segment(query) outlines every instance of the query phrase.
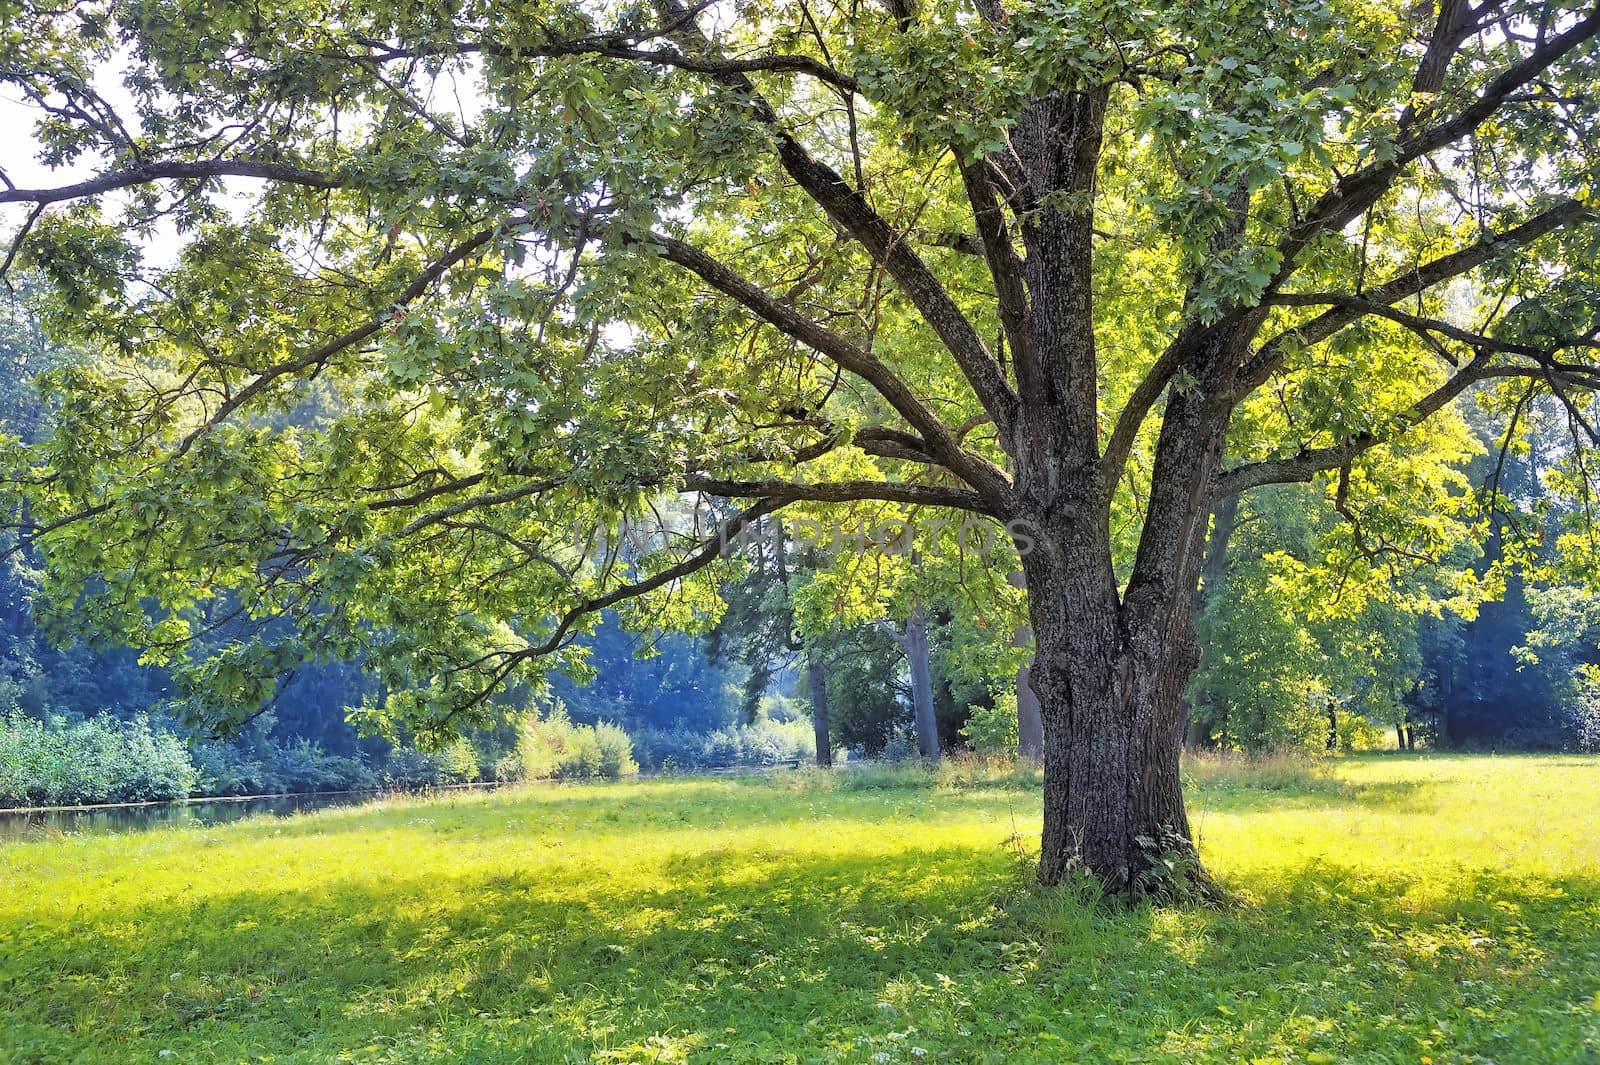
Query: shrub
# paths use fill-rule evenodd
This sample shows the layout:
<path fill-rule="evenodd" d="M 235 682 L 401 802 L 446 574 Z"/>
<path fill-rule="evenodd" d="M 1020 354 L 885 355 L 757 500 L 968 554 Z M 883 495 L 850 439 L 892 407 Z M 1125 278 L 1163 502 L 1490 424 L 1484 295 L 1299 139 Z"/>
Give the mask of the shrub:
<path fill-rule="evenodd" d="M 968 720 L 960 732 L 974 751 L 981 755 L 996 755 L 1016 752 L 1019 748 L 1019 725 L 1016 695 L 1013 691 L 996 695 L 994 707 L 971 705 L 968 709 Z"/>
<path fill-rule="evenodd" d="M 640 764 L 652 770 L 696 769 L 703 766 L 703 755 L 706 735 L 683 729 L 666 730 L 645 728 L 633 734 L 634 753 Z"/>
<path fill-rule="evenodd" d="M 12 714 L 0 719 L 0 803 L 11 805 L 42 804 L 80 804 L 166 800 L 188 796 L 199 782 L 199 774 L 184 743 L 175 735 L 154 729 L 144 716 L 125 721 L 106 715 L 79 721 L 56 719 L 47 722 Z"/>
<path fill-rule="evenodd" d="M 264 761 L 257 753 L 234 744 L 222 742 L 208 742 L 195 745 L 191 753 L 199 775 L 195 794 L 214 796 L 224 796 L 277 793 L 281 790 Z"/>
<path fill-rule="evenodd" d="M 621 727 L 607 722 L 598 722 L 593 728 L 600 755 L 600 775 L 609 779 L 638 774 L 639 767 L 633 757 L 631 739 Z"/>
<path fill-rule="evenodd" d="M 887 741 L 884 746 L 881 755 L 882 760 L 891 763 L 895 763 L 913 760 L 921 756 L 913 737 L 903 732 L 898 732 Z"/>
<path fill-rule="evenodd" d="M 379 782 L 376 774 L 360 759 L 330 753 L 311 741 L 302 739 L 292 743 L 274 746 L 269 761 L 269 771 L 281 791 L 294 793 L 322 791 L 359 790 L 376 787 Z"/>
<path fill-rule="evenodd" d="M 384 768 L 384 777 L 387 783 L 400 787 L 424 787 L 466 783 L 477 779 L 479 770 L 475 751 L 469 741 L 461 740 L 439 751 L 424 751 L 410 747 L 397 747 L 390 752 Z"/>
<path fill-rule="evenodd" d="M 763 718 L 747 725 L 735 725 L 704 734 L 681 729 L 669 730 L 644 729 L 634 735 L 634 750 L 640 763 L 652 769 L 679 769 L 688 770 L 739 767 L 763 767 L 811 760 L 815 755 L 815 736 L 810 720 L 803 718 L 780 720 Z"/>
<path fill-rule="evenodd" d="M 633 757 L 631 740 L 620 727 L 603 722 L 595 726 L 578 725 L 571 722 L 564 705 L 558 701 L 545 719 L 529 719 L 523 726 L 518 743 L 518 752 L 526 779 L 612 779 L 637 773 L 639 768 Z"/>
<path fill-rule="evenodd" d="M 494 760 L 491 770 L 492 779 L 496 782 L 505 783 L 517 781 L 525 779 L 526 775 L 521 756 L 517 750 L 512 750 L 502 754 Z"/>

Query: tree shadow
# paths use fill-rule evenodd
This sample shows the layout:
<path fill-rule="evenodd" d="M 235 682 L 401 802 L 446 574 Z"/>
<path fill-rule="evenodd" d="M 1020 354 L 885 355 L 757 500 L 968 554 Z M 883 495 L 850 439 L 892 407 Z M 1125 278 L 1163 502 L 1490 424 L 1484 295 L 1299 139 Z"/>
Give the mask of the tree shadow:
<path fill-rule="evenodd" d="M 501 874 L 413 875 L 401 865 L 286 891 L 241 884 L 230 894 L 128 903 L 1 927 L 0 1013 L 13 1061 L 142 1061 L 167 1048 L 179 1062 L 263 1054 L 285 1061 L 534 1061 L 912 1061 L 918 1048 L 935 1060 L 989 1062 L 1306 1060 L 1413 1060 L 1433 1050 L 1439 1060 L 1580 1060 L 1596 1035 L 1593 1011 L 1580 1012 L 1600 949 L 1600 881 L 1441 872 L 1439 878 L 1376 877 L 1316 862 L 1250 883 L 1245 898 L 1228 908 L 1110 910 L 1068 890 L 1033 890 L 1001 848 L 947 846 L 904 853 L 785 854 L 770 860 L 741 845 L 657 857 L 657 876 L 630 879 L 626 849 L 608 863 Z"/>

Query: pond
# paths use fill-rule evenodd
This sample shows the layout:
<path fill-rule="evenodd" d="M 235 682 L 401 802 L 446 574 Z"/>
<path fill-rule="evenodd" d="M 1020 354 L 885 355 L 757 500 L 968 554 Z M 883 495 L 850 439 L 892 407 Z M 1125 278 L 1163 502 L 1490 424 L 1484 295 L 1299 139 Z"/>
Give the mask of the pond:
<path fill-rule="evenodd" d="M 0 810 L 0 843 L 40 838 L 69 833 L 100 834 L 139 831 L 165 826 L 210 826 L 258 815 L 283 816 L 320 809 L 365 805 L 397 793 L 393 792 L 363 791 L 194 800 L 175 802 L 25 810 Z"/>

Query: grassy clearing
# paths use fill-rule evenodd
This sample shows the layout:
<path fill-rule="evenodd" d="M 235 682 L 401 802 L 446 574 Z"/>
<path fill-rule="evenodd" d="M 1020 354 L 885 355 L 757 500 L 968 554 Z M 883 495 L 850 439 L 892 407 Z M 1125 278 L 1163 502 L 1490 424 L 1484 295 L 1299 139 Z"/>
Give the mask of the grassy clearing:
<path fill-rule="evenodd" d="M 946 772 L 699 780 L 535 789 L 117 837 L 55 839 L 0 848 L 0 1061 L 9 1062 L 915 1062 L 1268 1062 L 1481 1063 L 1600 1062 L 1600 759 L 1379 757 L 1290 772 L 1192 765 L 1190 776 L 1205 859 L 1239 900 L 1231 908 L 1103 911 L 1070 892 L 1031 891 L 1015 841 L 1038 831 L 1038 799 L 1023 773 L 997 782 L 971 767 Z"/>

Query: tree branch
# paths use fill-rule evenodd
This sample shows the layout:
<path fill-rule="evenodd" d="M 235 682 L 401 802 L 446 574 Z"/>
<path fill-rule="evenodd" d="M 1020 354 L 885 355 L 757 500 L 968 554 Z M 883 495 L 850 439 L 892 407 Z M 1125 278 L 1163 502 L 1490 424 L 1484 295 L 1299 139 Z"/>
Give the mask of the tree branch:
<path fill-rule="evenodd" d="M 385 313 L 289 361 L 275 365 L 252 379 L 249 384 L 228 396 L 206 422 L 186 435 L 172 452 L 162 457 L 164 462 L 170 463 L 182 457 L 218 422 L 242 407 L 279 379 L 324 363 L 336 354 L 368 339 L 380 332 L 393 317 L 394 312 L 421 297 L 429 287 L 453 267 L 470 256 L 503 230 L 497 227 L 479 231 L 428 265 L 396 298 Z"/>
<path fill-rule="evenodd" d="M 1220 472 L 1214 482 L 1212 500 L 1219 500 L 1262 485 L 1310 481 L 1317 473 L 1340 468 L 1370 449 L 1394 440 L 1450 403 L 1472 384 L 1492 378 L 1509 377 L 1546 377 L 1549 369 L 1539 366 L 1490 365 L 1489 354 L 1481 354 L 1400 416 L 1401 426 L 1392 434 L 1363 432 L 1340 444 L 1328 447 L 1305 449 L 1292 456 L 1245 464 Z"/>
<path fill-rule="evenodd" d="M 885 363 L 844 336 L 808 318 L 755 283 L 745 279 L 699 248 L 661 234 L 650 234 L 648 240 L 662 249 L 663 257 L 686 268 L 775 328 L 808 346 L 866 382 L 921 435 L 930 454 L 988 498 L 998 501 L 1010 485 L 1003 472 L 986 460 L 961 448 L 947 427 Z"/>
<path fill-rule="evenodd" d="M 999 197 L 982 162 L 959 161 L 960 172 L 974 217 L 983 255 L 993 282 L 999 315 L 1006 337 L 1012 348 L 1014 360 L 1027 360 L 1031 364 L 1035 357 L 1023 263 L 1008 234 Z"/>
<path fill-rule="evenodd" d="M 953 356 L 981 405 L 1002 430 L 1001 440 L 1009 439 L 1017 400 L 996 360 L 948 292 L 911 246 L 910 242 L 869 205 L 860 190 L 850 187 L 837 172 L 812 156 L 788 130 L 773 107 L 742 72 L 717 75 L 718 80 L 741 96 L 755 119 L 772 130 L 781 164 L 793 180 L 837 224 L 847 231 L 884 267 Z M 664 9 L 684 26 L 672 35 L 687 52 L 712 53 L 715 45 L 687 16 L 680 0 L 663 0 Z"/>
<path fill-rule="evenodd" d="M 809 75 L 837 89 L 852 94 L 860 91 L 859 83 L 852 77 L 813 57 L 800 54 L 779 54 L 736 59 L 711 56 L 661 48 L 649 49 L 637 47 L 638 38 L 621 35 L 603 35 L 564 41 L 550 41 L 538 44 L 508 44 L 484 41 L 425 48 L 394 47 L 379 41 L 362 41 L 377 53 L 369 57 L 345 56 L 352 61 L 368 59 L 384 62 L 458 55 L 482 54 L 511 59 L 550 58 L 586 55 L 635 61 L 716 76 L 741 75 L 752 73 L 795 73 Z"/>
<path fill-rule="evenodd" d="M 807 484 L 775 480 L 751 481 L 726 480 L 692 473 L 685 480 L 685 489 L 728 498 L 763 499 L 787 503 L 800 501 L 834 503 L 874 500 L 954 508 L 995 517 L 995 509 L 977 492 L 953 487 L 870 480 L 826 482 Z"/>
<path fill-rule="evenodd" d="M 201 180 L 222 177 L 247 177 L 323 189 L 340 188 L 343 184 L 342 179 L 326 173 L 279 163 L 239 159 L 218 159 L 192 162 L 175 161 L 157 162 L 110 172 L 76 184 L 47 189 L 6 189 L 0 192 L 0 205 L 11 203 L 29 203 L 43 205 L 83 198 L 161 180 Z"/>
<path fill-rule="evenodd" d="M 1558 203 L 1503 233 L 1489 233 L 1476 243 L 1396 275 L 1364 295 L 1368 303 L 1387 305 L 1417 294 L 1486 263 L 1510 248 L 1524 246 L 1570 223 L 1594 221 L 1595 213 L 1579 201 L 1569 199 Z M 1281 363 L 1290 342 L 1306 347 L 1327 339 L 1364 315 L 1362 310 L 1338 306 L 1303 324 L 1289 328 L 1268 340 L 1238 372 L 1234 394 L 1236 402 L 1262 384 Z"/>
<path fill-rule="evenodd" d="M 1508 100 L 1564 56 L 1600 34 L 1600 4 L 1562 33 L 1546 39 L 1521 60 L 1488 82 L 1476 99 L 1453 116 L 1394 142 L 1390 158 L 1338 179 L 1279 244 L 1282 265 L 1267 292 L 1274 292 L 1293 272 L 1296 255 L 1319 233 L 1340 228 L 1370 208 L 1388 189 L 1398 175 L 1413 161 L 1472 133 L 1498 111 Z M 1438 62 L 1431 45 L 1417 76 L 1420 83 L 1443 76 L 1443 68 L 1432 74 L 1429 64 Z M 1409 124 L 1416 114 L 1408 109 L 1402 119 Z"/>

